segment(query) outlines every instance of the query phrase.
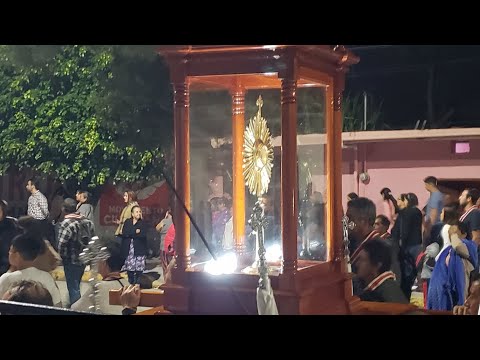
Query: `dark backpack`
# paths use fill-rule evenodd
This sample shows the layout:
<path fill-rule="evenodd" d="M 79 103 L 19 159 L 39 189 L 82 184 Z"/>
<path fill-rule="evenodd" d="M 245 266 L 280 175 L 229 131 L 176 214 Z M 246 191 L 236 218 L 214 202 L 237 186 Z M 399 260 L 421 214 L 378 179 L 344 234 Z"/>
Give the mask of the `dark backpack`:
<path fill-rule="evenodd" d="M 93 223 L 89 220 L 85 218 L 84 218 L 77 220 L 79 224 L 79 231 L 78 231 L 76 240 L 83 247 L 87 246 L 90 241 L 94 235 L 94 228 Z"/>

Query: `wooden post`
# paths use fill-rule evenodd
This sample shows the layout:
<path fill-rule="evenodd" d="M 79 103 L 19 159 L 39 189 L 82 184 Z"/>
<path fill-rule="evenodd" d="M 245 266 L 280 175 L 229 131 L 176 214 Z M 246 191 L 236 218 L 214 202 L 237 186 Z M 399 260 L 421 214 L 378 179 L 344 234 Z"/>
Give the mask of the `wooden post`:
<path fill-rule="evenodd" d="M 327 131 L 327 168 L 329 192 L 329 207 L 330 213 L 329 218 L 330 229 L 327 235 L 332 245 L 333 251 L 333 259 L 338 262 L 344 262 L 344 250 L 342 220 L 343 213 L 342 206 L 342 201 L 340 196 L 332 196 L 342 194 L 342 144 L 341 140 L 342 136 L 343 119 L 342 114 L 342 95 L 344 88 L 344 73 L 340 75 L 336 76 L 333 89 L 329 89 L 330 99 L 333 100 L 333 118 L 330 127 Z"/>
<path fill-rule="evenodd" d="M 335 196 L 335 172 L 334 170 L 336 165 L 335 158 L 335 142 L 339 141 L 335 137 L 334 99 L 334 91 L 333 86 L 328 86 L 326 89 L 326 112 L 325 110 L 326 128 L 325 163 L 326 185 L 326 233 L 328 262 L 338 257 L 335 246 L 336 246 L 335 209 L 335 202 L 337 197 L 341 199 L 341 197 Z"/>
<path fill-rule="evenodd" d="M 245 128 L 245 90 L 237 80 L 231 92 L 232 96 L 232 132 L 233 142 L 232 146 L 233 150 L 233 233 L 235 244 L 235 251 L 239 257 L 245 254 L 245 185 L 243 173 L 243 158 L 242 154 L 243 148 L 243 136 Z"/>
<path fill-rule="evenodd" d="M 180 197 L 190 211 L 190 156 L 189 131 L 190 127 L 189 114 L 189 85 L 185 78 L 183 82 L 174 82 L 174 130 L 175 152 L 175 187 Z M 174 219 L 176 235 L 176 272 L 183 272 L 190 267 L 190 220 L 180 203 L 175 199 Z"/>
<path fill-rule="evenodd" d="M 288 278 L 297 271 L 297 224 L 298 218 L 297 171 L 297 113 L 296 92 L 297 84 L 296 80 L 289 79 L 282 79 L 281 90 L 281 130 L 282 134 L 281 183 L 281 214 L 282 236 L 283 258 L 283 273 Z"/>

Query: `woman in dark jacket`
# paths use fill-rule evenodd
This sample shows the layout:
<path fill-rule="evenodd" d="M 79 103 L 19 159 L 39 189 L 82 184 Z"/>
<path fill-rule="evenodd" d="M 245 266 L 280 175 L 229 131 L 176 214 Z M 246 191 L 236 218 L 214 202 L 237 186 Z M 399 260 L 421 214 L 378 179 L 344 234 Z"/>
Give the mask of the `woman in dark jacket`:
<path fill-rule="evenodd" d="M 0 275 L 1 275 L 7 272 L 10 266 L 9 261 L 9 251 L 11 244 L 13 238 L 17 235 L 21 233 L 21 231 L 17 225 L 17 220 L 11 217 L 7 217 L 7 204 L 5 200 L 0 200 Z"/>
<path fill-rule="evenodd" d="M 141 209 L 138 205 L 132 206 L 132 217 L 124 222 L 122 237 L 122 255 L 126 259 L 122 271 L 126 270 L 128 275 L 128 280 L 130 284 L 140 284 L 140 277 L 145 269 L 146 256 L 148 251 L 147 240 L 147 224 L 142 219 L 142 213 Z"/>
<path fill-rule="evenodd" d="M 408 300 L 410 299 L 411 289 L 416 277 L 416 267 L 415 262 L 422 249 L 422 223 L 423 219 L 421 211 L 418 208 L 418 199 L 416 195 L 412 193 L 401 194 L 397 201 L 399 212 L 392 231 L 392 236 L 400 245 L 400 263 L 402 275 L 401 287 Z"/>

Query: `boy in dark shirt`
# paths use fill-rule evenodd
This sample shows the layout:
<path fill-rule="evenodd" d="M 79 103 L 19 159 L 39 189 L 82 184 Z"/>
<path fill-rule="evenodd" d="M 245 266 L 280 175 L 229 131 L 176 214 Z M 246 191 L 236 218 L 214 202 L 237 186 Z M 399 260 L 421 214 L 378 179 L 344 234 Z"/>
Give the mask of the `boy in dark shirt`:
<path fill-rule="evenodd" d="M 362 290 L 356 289 L 357 293 L 361 300 L 366 301 L 388 302 L 397 303 L 409 303 L 395 279 L 394 273 L 390 271 L 391 265 L 391 251 L 388 245 L 384 243 L 381 239 L 372 239 L 364 244 L 363 248 L 358 255 L 357 268 L 357 275 L 360 282 L 367 285 Z"/>

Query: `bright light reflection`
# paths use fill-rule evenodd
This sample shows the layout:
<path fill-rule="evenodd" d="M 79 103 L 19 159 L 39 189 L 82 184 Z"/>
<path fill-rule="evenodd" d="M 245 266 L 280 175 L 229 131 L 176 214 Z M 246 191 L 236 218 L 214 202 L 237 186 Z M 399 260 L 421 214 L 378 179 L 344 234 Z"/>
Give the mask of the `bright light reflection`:
<path fill-rule="evenodd" d="M 266 250 L 266 255 L 265 255 L 267 263 L 268 262 L 272 262 L 279 261 L 282 257 L 282 249 L 280 244 L 276 244 L 269 246 Z"/>
<path fill-rule="evenodd" d="M 204 271 L 210 274 L 214 275 L 231 274 L 236 270 L 237 266 L 237 258 L 235 253 L 227 253 L 218 258 L 217 261 L 213 260 L 213 259 L 209 261 L 205 264 Z"/>

